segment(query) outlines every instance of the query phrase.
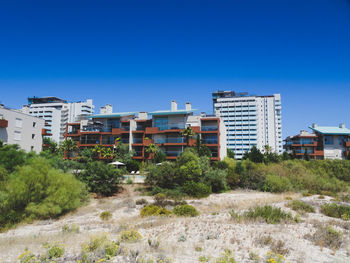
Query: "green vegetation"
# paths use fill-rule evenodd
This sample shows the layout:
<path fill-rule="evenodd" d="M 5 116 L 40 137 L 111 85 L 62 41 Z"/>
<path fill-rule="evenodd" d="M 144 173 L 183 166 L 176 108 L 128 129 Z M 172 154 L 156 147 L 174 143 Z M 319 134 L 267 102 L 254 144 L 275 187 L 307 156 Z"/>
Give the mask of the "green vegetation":
<path fill-rule="evenodd" d="M 306 237 L 315 243 L 315 245 L 317 245 L 321 247 L 327 247 L 335 250 L 340 248 L 343 242 L 343 233 L 340 231 L 338 231 L 329 226 L 320 226 L 313 235 Z"/>
<path fill-rule="evenodd" d="M 102 212 L 101 212 L 99 216 L 101 220 L 106 221 L 108 221 L 112 216 L 112 214 L 108 211 L 104 211 Z"/>
<path fill-rule="evenodd" d="M 140 214 L 142 217 L 151 216 L 167 216 L 173 213 L 165 208 L 154 205 L 147 205 L 141 209 Z"/>
<path fill-rule="evenodd" d="M 117 255 L 120 247 L 119 242 L 111 241 L 104 235 L 100 236 L 97 236 L 92 238 L 87 242 L 82 245 L 82 249 L 81 253 L 77 262 L 85 263 L 100 262 L 104 261 L 109 260 Z"/>
<path fill-rule="evenodd" d="M 179 216 L 194 217 L 199 215 L 199 213 L 196 209 L 196 208 L 190 205 L 184 204 L 186 205 L 182 205 L 174 207 L 173 212 L 175 215 Z"/>
<path fill-rule="evenodd" d="M 120 237 L 120 241 L 123 242 L 136 242 L 141 240 L 142 238 L 141 234 L 136 230 L 130 229 L 132 230 L 126 230 L 121 232 Z"/>
<path fill-rule="evenodd" d="M 298 200 L 294 200 L 288 204 L 288 208 L 289 206 L 291 209 L 301 213 L 301 212 L 310 213 L 314 213 L 315 211 L 315 209 L 310 205 L 302 201 Z"/>
<path fill-rule="evenodd" d="M 252 208 L 245 212 L 241 216 L 246 219 L 255 220 L 259 220 L 259 219 L 263 220 L 267 223 L 271 224 L 275 224 L 279 223 L 283 221 L 288 221 L 290 222 L 298 220 L 289 213 L 287 213 L 283 211 L 279 208 L 273 207 L 269 205 L 266 205 L 262 207 L 259 206 Z"/>
<path fill-rule="evenodd" d="M 350 206 L 346 205 L 339 205 L 335 203 L 331 203 L 333 204 L 325 204 L 322 206 L 321 207 L 321 213 L 323 213 L 325 215 L 330 217 L 341 218 L 345 220 L 350 220 Z"/>

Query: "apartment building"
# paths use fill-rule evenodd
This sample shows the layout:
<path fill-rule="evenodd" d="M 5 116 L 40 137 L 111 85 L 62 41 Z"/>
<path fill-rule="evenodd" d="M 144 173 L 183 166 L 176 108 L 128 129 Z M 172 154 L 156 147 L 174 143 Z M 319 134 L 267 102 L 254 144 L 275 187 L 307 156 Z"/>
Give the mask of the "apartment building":
<path fill-rule="evenodd" d="M 311 125 L 313 126 L 308 127 L 314 132 L 311 134 L 303 130 L 299 135 L 287 137 L 285 140 L 285 148 L 287 152 L 295 156 L 300 159 L 304 159 L 307 151 L 307 155 L 312 159 L 347 159 L 350 152 L 350 130 L 346 128 L 344 124 L 340 124 L 339 126 L 319 126 L 316 124 Z"/>
<path fill-rule="evenodd" d="M 227 138 L 226 146 L 234 152 L 237 159 L 241 159 L 245 152 L 250 150 L 254 145 L 264 153 L 264 146 L 269 145 L 274 153 L 281 154 L 283 150 L 282 139 L 282 126 L 281 103 L 281 98 L 280 94 L 264 96 L 249 95 L 248 93 L 244 92 L 237 93 L 233 91 L 218 91 L 212 93 L 213 107 L 214 112 L 218 112 L 223 119 L 226 126 Z"/>
<path fill-rule="evenodd" d="M 133 158 L 139 160 L 145 160 L 151 158 L 146 152 L 147 146 L 153 143 L 157 145 L 165 154 L 168 160 L 176 159 L 184 150 L 188 145 L 192 146 L 196 143 L 196 138 L 191 138 L 188 143 L 182 135 L 183 130 L 189 126 L 200 136 L 202 144 L 207 146 L 210 150 L 212 154 L 212 160 L 218 160 L 223 159 L 226 155 L 226 132 L 224 124 L 220 117 L 216 116 L 208 116 L 204 114 L 198 115 L 194 115 L 195 110 L 191 108 L 191 104 L 187 103 L 185 109 L 177 109 L 177 103 L 172 101 L 170 110 L 165 110 L 150 112 L 129 112 L 113 113 L 111 104 L 101 108 L 100 114 L 89 116 L 89 120 L 83 120 L 77 123 L 67 123 L 66 138 L 70 138 L 77 142 L 78 147 L 92 147 L 98 144 L 101 144 L 106 147 L 113 147 L 116 143 L 126 143 L 135 153 Z"/>
<path fill-rule="evenodd" d="M 20 148 L 27 152 L 32 151 L 39 153 L 42 149 L 42 135 L 44 131 L 45 120 L 25 114 L 20 111 L 8 109 L 1 105 L 0 108 L 0 140 L 7 144 L 18 144 Z"/>
<path fill-rule="evenodd" d="M 36 97 L 31 97 L 33 98 L 28 98 L 28 105 L 23 106 L 22 111 L 25 113 L 41 118 L 45 119 L 45 128 L 48 133 L 52 134 L 51 138 L 58 143 L 60 143 L 64 140 L 64 136 L 67 123 L 72 122 L 79 121 L 82 117 L 93 114 L 94 110 L 94 107 L 90 98 L 84 102 L 83 101 L 70 103 L 65 100 L 55 97 L 44 97 L 40 98 Z"/>

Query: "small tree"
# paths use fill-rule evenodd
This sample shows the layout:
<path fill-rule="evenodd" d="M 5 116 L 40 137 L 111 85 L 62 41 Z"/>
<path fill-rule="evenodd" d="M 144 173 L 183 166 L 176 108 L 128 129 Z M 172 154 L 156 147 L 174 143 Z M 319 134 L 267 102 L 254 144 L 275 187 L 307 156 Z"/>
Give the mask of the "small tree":
<path fill-rule="evenodd" d="M 50 152 L 52 154 L 58 154 L 59 150 L 58 145 L 56 142 L 51 139 L 46 137 L 47 138 L 43 138 L 43 150 Z"/>
<path fill-rule="evenodd" d="M 100 144 L 98 144 L 94 146 L 93 150 L 92 150 L 95 155 L 95 156 L 100 157 L 104 149 L 104 147 Z"/>
<path fill-rule="evenodd" d="M 61 149 L 65 152 L 66 156 L 66 158 L 70 158 L 72 153 L 77 150 L 78 150 L 78 146 L 77 146 L 76 142 L 69 138 L 62 142 L 62 144 L 60 146 Z"/>
<path fill-rule="evenodd" d="M 190 138 L 194 136 L 195 134 L 195 133 L 191 127 L 189 126 L 185 128 L 182 132 L 182 137 L 183 135 L 186 139 L 187 147 L 189 146 L 189 142 Z"/>
<path fill-rule="evenodd" d="M 308 149 L 306 148 L 305 147 L 304 154 L 304 160 L 309 161 L 310 159 L 310 157 L 308 153 Z"/>
<path fill-rule="evenodd" d="M 235 154 L 231 149 L 227 148 L 227 157 L 232 158 L 230 159 L 235 159 Z"/>
<path fill-rule="evenodd" d="M 155 154 L 157 153 L 159 149 L 158 146 L 152 143 L 148 145 L 145 149 L 146 153 L 148 153 L 150 156 L 152 161 L 154 162 L 155 158 Z"/>
<path fill-rule="evenodd" d="M 243 155 L 243 159 L 248 159 L 252 161 L 253 162 L 258 163 L 262 163 L 264 160 L 264 156 L 259 149 L 255 146 L 253 146 L 249 152 L 247 152 Z"/>

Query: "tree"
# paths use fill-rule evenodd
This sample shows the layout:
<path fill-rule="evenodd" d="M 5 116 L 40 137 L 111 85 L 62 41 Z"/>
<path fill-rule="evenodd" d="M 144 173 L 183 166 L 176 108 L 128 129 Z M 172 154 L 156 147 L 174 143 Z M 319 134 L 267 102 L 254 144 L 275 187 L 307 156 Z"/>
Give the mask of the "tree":
<path fill-rule="evenodd" d="M 107 147 L 105 147 L 104 149 L 103 147 L 101 154 L 103 158 L 113 159 L 115 157 L 115 153 L 114 152 L 111 148 Z"/>
<path fill-rule="evenodd" d="M 206 145 L 202 145 L 199 147 L 198 154 L 200 157 L 205 156 L 209 157 L 210 158 L 212 157 L 212 153 L 210 149 Z"/>
<path fill-rule="evenodd" d="M 121 162 L 126 163 L 131 160 L 134 153 L 133 151 L 130 151 L 129 146 L 128 144 L 120 143 L 119 143 L 114 147 L 115 160 L 117 160 Z"/>
<path fill-rule="evenodd" d="M 285 151 L 284 151 L 281 157 L 283 161 L 284 160 L 285 161 L 286 160 L 290 160 L 291 158 L 291 156 Z"/>
<path fill-rule="evenodd" d="M 231 149 L 227 148 L 227 157 L 232 158 L 230 159 L 235 159 L 235 154 Z"/>
<path fill-rule="evenodd" d="M 43 150 L 49 151 L 52 154 L 58 154 L 59 150 L 58 144 L 53 140 L 50 138 L 43 138 Z"/>
<path fill-rule="evenodd" d="M 177 159 L 176 162 L 178 169 L 175 180 L 178 185 L 182 185 L 187 181 L 192 181 L 197 182 L 199 181 L 202 174 L 200 159 L 198 155 L 195 150 L 191 148 L 187 148 Z"/>
<path fill-rule="evenodd" d="M 117 169 L 112 165 L 105 164 L 104 162 L 95 161 L 87 164 L 85 170 L 79 175 L 79 179 L 86 183 L 88 186 L 90 191 L 96 193 L 106 196 L 109 196 L 115 193 L 118 189 L 118 185 L 121 181 L 122 177 L 122 170 Z"/>
<path fill-rule="evenodd" d="M 93 150 L 92 150 L 95 155 L 95 156 L 100 157 L 102 152 L 103 152 L 104 148 L 101 144 L 98 144 L 94 146 Z"/>
<path fill-rule="evenodd" d="M 152 143 L 148 145 L 148 147 L 147 145 L 145 149 L 146 153 L 148 153 L 150 156 L 152 161 L 154 162 L 155 158 L 155 154 L 157 153 L 159 149 L 158 146 Z"/>
<path fill-rule="evenodd" d="M 19 166 L 24 165 L 29 155 L 24 152 L 26 151 L 20 150 L 18 145 L 3 145 L 0 149 L 0 164 L 10 173 L 14 171 L 17 166 Z"/>
<path fill-rule="evenodd" d="M 310 159 L 310 157 L 308 153 L 308 149 L 306 147 L 304 150 L 304 160 L 309 161 Z"/>
<path fill-rule="evenodd" d="M 264 160 L 264 156 L 259 149 L 255 146 L 253 146 L 249 152 L 247 151 L 243 156 L 244 161 L 246 159 L 252 160 L 250 161 L 257 163 L 262 163 Z"/>
<path fill-rule="evenodd" d="M 62 144 L 60 146 L 61 149 L 65 152 L 66 156 L 66 158 L 70 158 L 72 153 L 78 149 L 78 147 L 74 141 L 71 139 L 69 138 L 62 142 Z"/>
<path fill-rule="evenodd" d="M 181 134 L 186 138 L 187 147 L 189 146 L 189 142 L 190 138 L 194 136 L 195 134 L 195 133 L 191 127 L 189 126 L 187 127 L 183 130 Z"/>
<path fill-rule="evenodd" d="M 264 148 L 265 154 L 273 153 L 272 152 L 272 147 L 268 145 L 265 145 Z"/>

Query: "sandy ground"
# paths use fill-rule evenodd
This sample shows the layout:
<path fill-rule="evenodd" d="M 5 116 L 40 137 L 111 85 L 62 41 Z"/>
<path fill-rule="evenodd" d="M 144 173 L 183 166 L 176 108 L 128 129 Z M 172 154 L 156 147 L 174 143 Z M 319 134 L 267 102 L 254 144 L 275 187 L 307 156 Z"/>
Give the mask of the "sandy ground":
<path fill-rule="evenodd" d="M 65 245 L 65 255 L 77 255 L 81 248 L 81 244 L 97 234 L 106 233 L 112 240 L 117 240 L 119 234 L 123 229 L 130 228 L 138 229 L 143 238 L 139 243 L 122 245 L 130 250 L 139 251 L 142 256 L 149 257 L 166 256 L 179 263 L 198 262 L 199 257 L 203 256 L 213 259 L 221 255 L 225 249 L 231 250 L 235 256 L 237 262 L 254 262 L 249 256 L 250 251 L 263 258 L 271 248 L 258 242 L 262 237 L 270 236 L 276 241 L 281 240 L 288 251 L 285 258 L 290 262 L 350 262 L 350 222 L 339 220 L 324 216 L 317 212 L 301 215 L 302 223 L 279 224 L 273 225 L 262 222 L 237 222 L 231 218 L 229 212 L 233 209 L 238 212 L 257 205 L 271 204 L 280 207 L 284 210 L 294 212 L 285 206 L 287 196 L 294 199 L 300 199 L 311 204 L 317 209 L 323 202 L 328 202 L 332 198 L 319 199 L 318 196 L 302 197 L 298 194 L 275 194 L 250 191 L 234 191 L 222 194 L 214 194 L 207 198 L 198 200 L 186 200 L 189 204 L 194 205 L 200 212 L 200 216 L 195 218 L 163 217 L 156 217 L 140 218 L 139 213 L 142 206 L 134 204 L 136 200 L 142 198 L 128 184 L 120 195 L 113 197 L 101 199 L 94 199 L 86 206 L 57 220 L 38 221 L 28 225 L 21 225 L 14 229 L 0 234 L 0 262 L 18 262 L 17 257 L 27 248 L 36 254 L 43 253 L 42 244 L 46 242 L 58 242 Z M 344 232 L 344 242 L 340 249 L 334 250 L 317 246 L 305 238 L 305 234 L 314 234 L 317 225 L 328 225 Z M 65 223 L 69 225 L 75 224 L 80 227 L 79 233 L 62 233 L 62 227 Z M 103 211 L 111 211 L 112 219 L 107 222 L 100 219 L 99 214 Z M 160 244 L 159 248 L 149 248 L 148 239 L 159 240 Z M 111 262 L 133 262 L 121 257 L 117 257 Z M 151 202 L 153 198 L 147 197 L 142 197 Z"/>

